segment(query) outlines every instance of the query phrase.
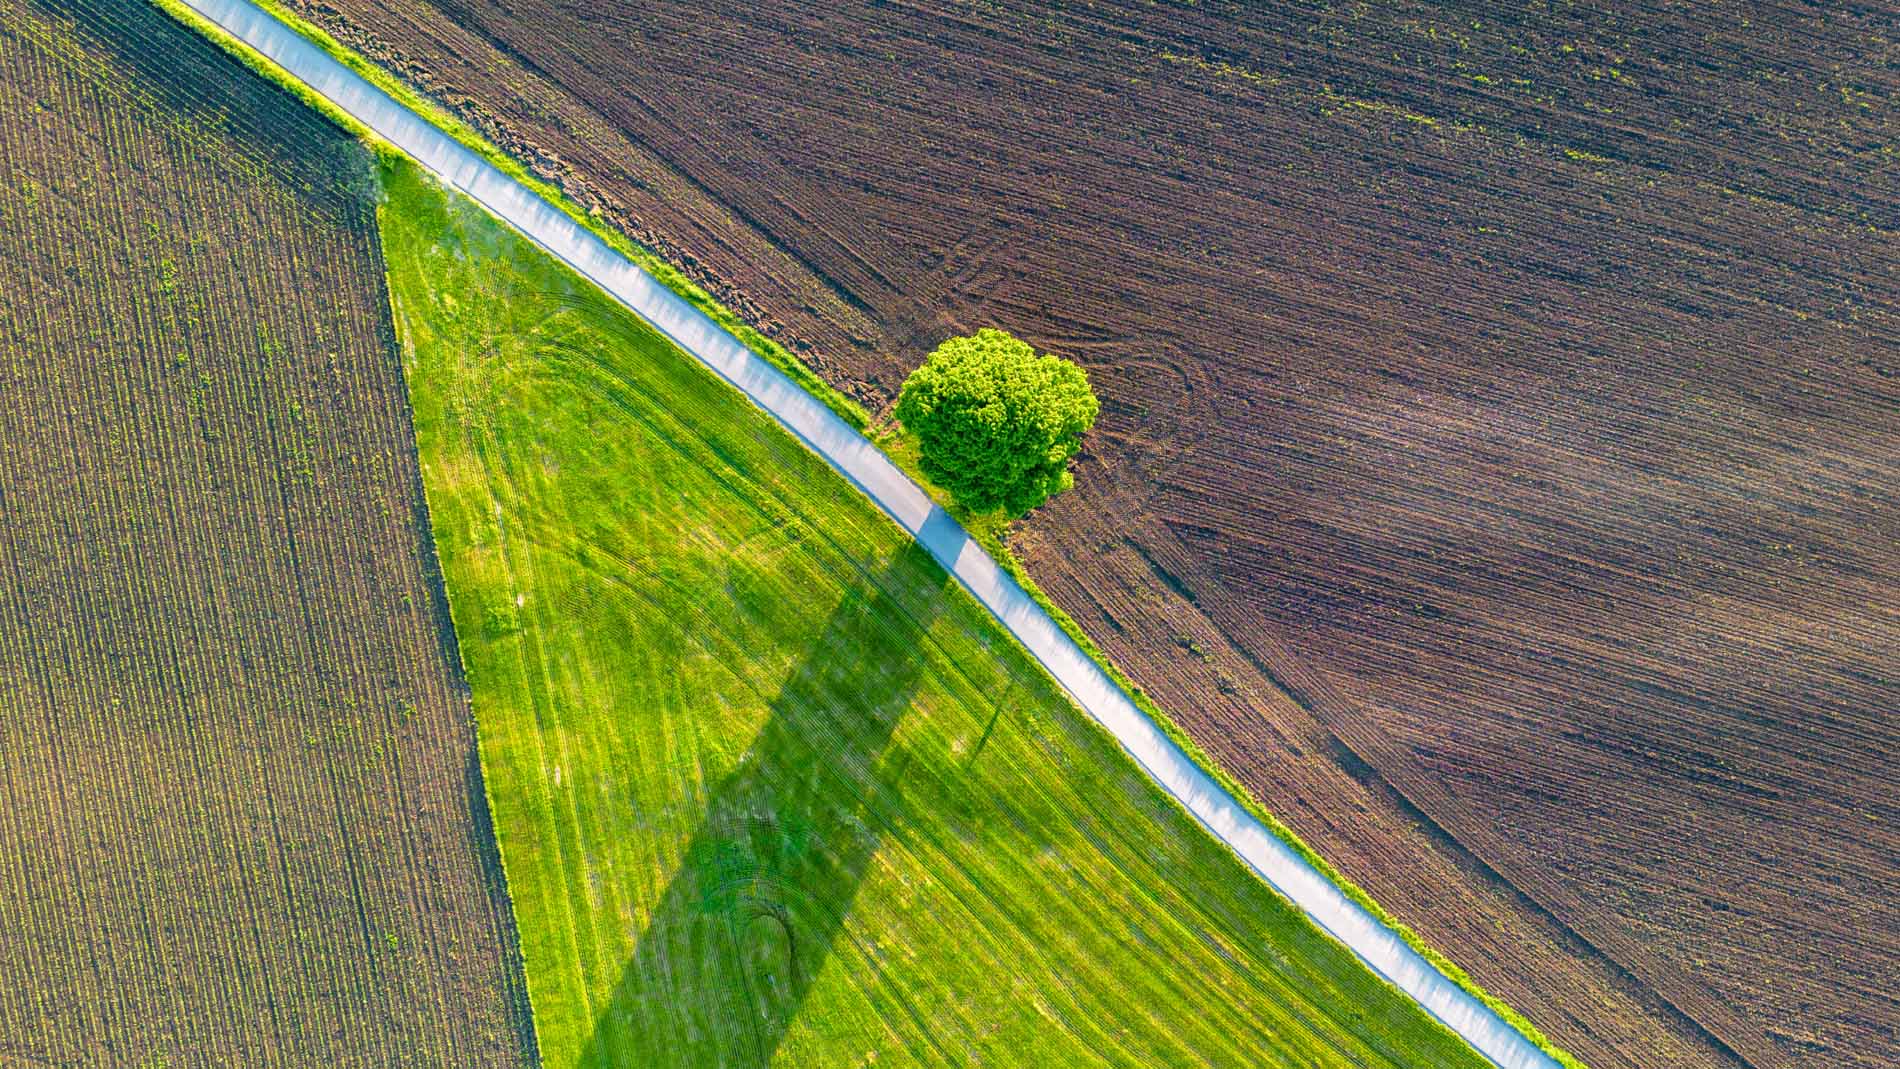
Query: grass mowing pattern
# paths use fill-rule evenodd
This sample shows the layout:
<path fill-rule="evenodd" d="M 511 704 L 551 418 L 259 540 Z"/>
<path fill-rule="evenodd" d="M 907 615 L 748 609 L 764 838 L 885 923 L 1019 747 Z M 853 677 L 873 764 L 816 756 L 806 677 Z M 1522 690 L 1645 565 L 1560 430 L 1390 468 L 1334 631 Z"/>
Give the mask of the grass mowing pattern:
<path fill-rule="evenodd" d="M 436 535 L 474 698 L 490 797 L 518 920 L 541 1050 L 548 1066 L 999 1064 L 1479 1066 L 1477 1056 L 1311 927 L 1158 791 L 967 596 L 858 493 L 729 388 L 527 243 L 402 163 L 385 165 L 384 247 Z"/>

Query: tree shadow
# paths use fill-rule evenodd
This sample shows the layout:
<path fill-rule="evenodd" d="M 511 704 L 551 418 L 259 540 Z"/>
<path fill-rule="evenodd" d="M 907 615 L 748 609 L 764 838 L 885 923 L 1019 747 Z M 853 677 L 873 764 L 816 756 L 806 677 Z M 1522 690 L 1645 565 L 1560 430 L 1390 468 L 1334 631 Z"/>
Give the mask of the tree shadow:
<path fill-rule="evenodd" d="M 292 188 L 305 206 L 341 210 L 353 226 L 373 226 L 369 155 L 353 135 L 272 82 L 254 74 L 242 62 L 154 4 L 121 0 L 26 0 L 56 25 L 70 27 L 89 55 L 100 61 L 114 87 L 125 87 L 156 116 L 187 116 L 203 130 L 221 132 L 226 149 L 268 166 Z"/>
<path fill-rule="evenodd" d="M 944 604 L 937 591 L 949 577 L 913 542 L 875 574 L 862 575 L 840 602 L 772 703 L 766 723 L 735 770 L 712 788 L 700 825 L 638 939 L 631 958 L 576 1063 L 585 1069 L 645 1069 L 655 1065 L 765 1066 L 780 1046 L 836 943 L 896 800 L 887 795 L 902 771 L 878 766 L 922 679 L 927 629 Z M 913 584 L 917 575 L 935 576 L 938 584 L 926 599 L 901 599 L 886 587 Z"/>

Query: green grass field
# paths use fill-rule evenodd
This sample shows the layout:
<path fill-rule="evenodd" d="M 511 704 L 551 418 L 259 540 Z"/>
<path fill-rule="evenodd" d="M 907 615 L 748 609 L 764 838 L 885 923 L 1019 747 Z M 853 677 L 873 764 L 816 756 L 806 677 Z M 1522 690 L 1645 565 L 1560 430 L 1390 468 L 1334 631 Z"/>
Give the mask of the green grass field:
<path fill-rule="evenodd" d="M 739 395 L 530 245 L 402 163 L 386 163 L 382 235 L 435 532 L 478 720 L 484 769 L 520 932 L 543 1060 L 548 1067 L 953 1065 L 1482 1066 L 1482 1060 L 1312 928 L 1159 792 L 979 607 L 878 510 Z"/>

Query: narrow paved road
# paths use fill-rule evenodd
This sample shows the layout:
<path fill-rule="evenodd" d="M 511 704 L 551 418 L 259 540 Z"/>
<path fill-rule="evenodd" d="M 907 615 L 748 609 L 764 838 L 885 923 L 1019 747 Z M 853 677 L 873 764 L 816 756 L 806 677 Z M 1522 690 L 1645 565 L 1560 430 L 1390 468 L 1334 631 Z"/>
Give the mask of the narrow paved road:
<path fill-rule="evenodd" d="M 1297 855 L 1170 741 L 960 526 L 855 429 L 720 327 L 556 208 L 375 87 L 248 0 L 182 0 L 190 7 L 266 57 L 604 289 L 769 412 L 891 515 L 988 608 L 1096 720 L 1106 727 L 1148 774 L 1272 885 L 1374 969 L 1504 1069 L 1560 1069 L 1557 1063 L 1482 1003 L 1470 996 Z"/>

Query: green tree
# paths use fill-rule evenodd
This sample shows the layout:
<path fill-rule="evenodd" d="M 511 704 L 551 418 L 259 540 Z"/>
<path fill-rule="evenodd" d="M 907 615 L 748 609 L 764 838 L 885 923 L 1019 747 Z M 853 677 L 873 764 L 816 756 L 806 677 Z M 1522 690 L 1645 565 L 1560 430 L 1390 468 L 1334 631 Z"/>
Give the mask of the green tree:
<path fill-rule="evenodd" d="M 897 418 L 919 439 L 923 472 L 967 507 L 980 512 L 1002 507 L 1012 518 L 1024 514 L 1074 483 L 1066 467 L 1099 413 L 1099 403 L 1079 365 L 1050 355 L 1038 355 L 1029 345 L 1001 330 L 984 328 L 973 335 L 944 341 L 905 381 L 896 408 Z"/>

